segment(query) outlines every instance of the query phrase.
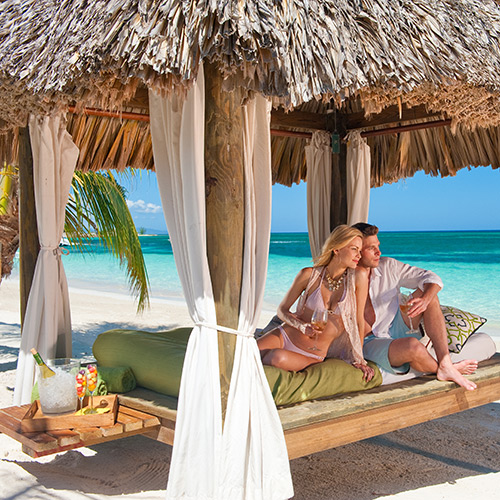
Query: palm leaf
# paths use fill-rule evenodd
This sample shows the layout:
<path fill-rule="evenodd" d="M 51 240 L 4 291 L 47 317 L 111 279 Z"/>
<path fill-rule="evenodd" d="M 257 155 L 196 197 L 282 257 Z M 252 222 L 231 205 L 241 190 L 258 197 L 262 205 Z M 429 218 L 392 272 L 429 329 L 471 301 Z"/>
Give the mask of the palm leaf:
<path fill-rule="evenodd" d="M 111 173 L 75 171 L 72 184 L 72 191 L 66 210 L 65 231 L 71 243 L 78 247 L 85 247 L 85 242 L 89 237 L 96 235 L 115 257 L 119 258 L 121 267 L 125 265 L 131 292 L 138 300 L 138 311 L 142 311 L 149 303 L 149 281 L 140 243 L 134 223 L 126 202 L 124 189 L 119 185 Z"/>

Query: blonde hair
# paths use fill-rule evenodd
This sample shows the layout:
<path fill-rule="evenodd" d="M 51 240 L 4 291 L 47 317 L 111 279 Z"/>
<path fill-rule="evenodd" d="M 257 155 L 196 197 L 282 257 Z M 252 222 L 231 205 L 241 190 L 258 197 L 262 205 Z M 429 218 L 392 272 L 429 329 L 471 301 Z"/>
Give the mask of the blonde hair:
<path fill-rule="evenodd" d="M 355 237 L 363 237 L 363 234 L 357 229 L 347 225 L 338 225 L 331 233 L 323 245 L 320 255 L 314 259 L 314 267 L 319 267 L 327 265 L 332 259 L 334 254 L 334 250 L 338 250 L 343 248 L 349 244 Z"/>

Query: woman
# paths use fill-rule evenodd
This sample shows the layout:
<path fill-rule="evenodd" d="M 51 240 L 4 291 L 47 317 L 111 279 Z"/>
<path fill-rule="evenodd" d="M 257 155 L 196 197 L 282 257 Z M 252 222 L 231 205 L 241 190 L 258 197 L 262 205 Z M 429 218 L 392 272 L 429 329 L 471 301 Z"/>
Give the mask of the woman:
<path fill-rule="evenodd" d="M 374 376 L 374 370 L 367 365 L 362 353 L 362 341 L 359 334 L 358 323 L 362 325 L 364 305 L 367 293 L 367 283 L 361 280 L 357 291 L 354 271 L 360 258 L 362 243 L 362 234 L 358 230 L 346 225 L 340 225 L 332 232 L 323 246 L 321 254 L 316 260 L 313 267 L 305 268 L 300 271 L 278 308 L 278 316 L 284 323 L 257 340 L 263 363 L 291 371 L 299 371 L 313 364 L 322 362 L 326 356 L 339 358 L 351 363 L 363 372 L 363 378 L 368 381 Z M 315 309 L 326 309 L 328 312 L 326 325 L 322 330 L 310 324 Z M 296 312 L 292 313 L 290 309 L 300 296 Z"/>

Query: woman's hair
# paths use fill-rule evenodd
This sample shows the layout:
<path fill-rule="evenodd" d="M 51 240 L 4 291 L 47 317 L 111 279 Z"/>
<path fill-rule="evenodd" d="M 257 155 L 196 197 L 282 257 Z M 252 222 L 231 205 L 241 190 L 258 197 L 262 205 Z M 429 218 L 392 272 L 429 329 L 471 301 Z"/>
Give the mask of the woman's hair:
<path fill-rule="evenodd" d="M 333 251 L 336 250 L 341 249 L 348 245 L 350 241 L 356 237 L 363 237 L 362 233 L 357 229 L 347 225 L 339 225 L 331 233 L 323 245 L 320 255 L 314 259 L 314 267 L 319 267 L 327 265 L 333 257 Z"/>

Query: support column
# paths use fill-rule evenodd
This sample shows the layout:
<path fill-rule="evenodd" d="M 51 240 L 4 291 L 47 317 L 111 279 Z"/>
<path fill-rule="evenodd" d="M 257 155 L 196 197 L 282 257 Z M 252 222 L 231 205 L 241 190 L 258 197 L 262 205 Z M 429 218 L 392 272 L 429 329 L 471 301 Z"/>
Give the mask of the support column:
<path fill-rule="evenodd" d="M 206 95 L 205 142 L 206 208 L 207 228 L 207 250 L 215 303 L 217 321 L 219 325 L 237 329 L 238 319 L 242 274 L 244 226 L 244 168 L 242 94 L 238 87 L 232 92 L 222 91 L 222 77 L 215 65 L 205 63 L 205 91 Z M 236 335 L 219 332 L 219 358 L 221 387 L 222 417 L 224 422 L 234 357 Z"/>
<path fill-rule="evenodd" d="M 341 140 L 345 137 L 347 130 L 345 125 L 346 123 L 345 117 L 341 114 L 337 112 L 336 128 L 340 137 L 340 152 L 333 154 L 331 183 L 332 181 L 331 194 L 330 217 L 330 229 L 332 230 L 338 225 L 347 223 L 347 191 L 346 172 L 347 144 Z"/>
<path fill-rule="evenodd" d="M 34 191 L 33 160 L 28 126 L 19 129 L 19 227 L 20 235 L 19 256 L 20 268 L 19 273 L 21 326 L 23 325 L 28 298 L 31 286 L 33 280 L 35 267 L 39 251 L 39 241 L 36 217 L 36 211 Z"/>

